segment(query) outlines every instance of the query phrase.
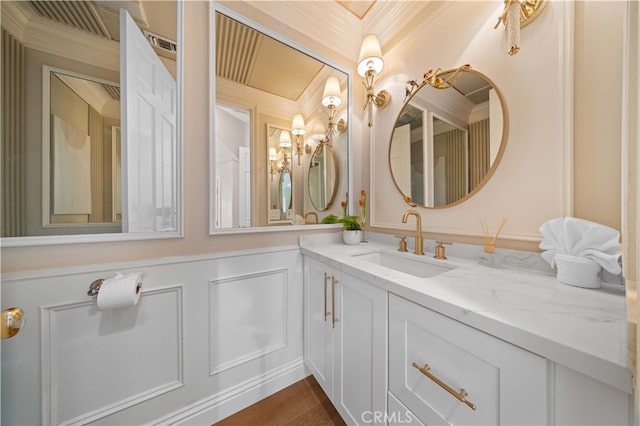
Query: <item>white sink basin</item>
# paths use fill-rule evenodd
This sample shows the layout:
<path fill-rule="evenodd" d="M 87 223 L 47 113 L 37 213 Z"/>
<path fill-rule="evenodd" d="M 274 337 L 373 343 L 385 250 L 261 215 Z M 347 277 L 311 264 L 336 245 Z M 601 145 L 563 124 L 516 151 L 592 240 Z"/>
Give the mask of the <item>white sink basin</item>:
<path fill-rule="evenodd" d="M 418 277 L 427 278 L 455 269 L 452 265 L 436 264 L 437 261 L 429 261 L 423 258 L 418 259 L 417 255 L 415 260 L 404 255 L 383 251 L 373 252 L 353 255 L 352 257 L 379 265 L 391 269 Z"/>

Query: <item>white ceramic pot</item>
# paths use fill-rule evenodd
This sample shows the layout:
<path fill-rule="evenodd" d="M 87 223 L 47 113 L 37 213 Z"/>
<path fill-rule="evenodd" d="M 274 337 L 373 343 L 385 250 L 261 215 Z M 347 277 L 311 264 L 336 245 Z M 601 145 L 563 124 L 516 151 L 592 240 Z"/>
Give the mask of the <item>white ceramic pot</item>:
<path fill-rule="evenodd" d="M 344 243 L 348 245 L 355 245 L 360 243 L 361 239 L 361 231 L 359 230 L 343 230 L 343 235 L 342 233 Z"/>
<path fill-rule="evenodd" d="M 569 285 L 586 288 L 597 288 L 601 287 L 600 272 L 602 268 L 599 264 L 592 260 L 587 258 L 583 258 L 557 253 L 555 259 L 557 270 L 557 281 Z"/>

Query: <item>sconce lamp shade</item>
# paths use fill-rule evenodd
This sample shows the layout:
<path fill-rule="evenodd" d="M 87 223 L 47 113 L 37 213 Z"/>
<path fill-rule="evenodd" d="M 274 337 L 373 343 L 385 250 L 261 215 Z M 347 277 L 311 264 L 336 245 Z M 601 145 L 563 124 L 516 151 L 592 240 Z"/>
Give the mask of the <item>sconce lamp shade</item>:
<path fill-rule="evenodd" d="M 327 107 L 331 105 L 337 107 L 341 104 L 341 99 L 340 97 L 341 93 L 340 84 L 338 78 L 334 76 L 332 76 L 327 79 L 324 90 L 323 94 L 322 101 L 323 106 Z"/>
<path fill-rule="evenodd" d="M 326 130 L 324 126 L 321 122 L 316 122 L 313 127 L 311 138 L 316 141 L 319 141 L 324 139 L 326 134 Z"/>
<path fill-rule="evenodd" d="M 280 134 L 279 146 L 280 146 L 284 148 L 290 148 L 291 146 L 291 139 L 290 134 L 288 131 L 282 130 Z"/>
<path fill-rule="evenodd" d="M 304 135 L 306 131 L 305 130 L 305 123 L 302 114 L 295 114 L 293 118 L 292 124 L 292 128 L 291 133 L 294 135 Z"/>
<path fill-rule="evenodd" d="M 277 152 L 275 147 L 270 147 L 269 150 L 269 159 L 270 161 L 277 160 Z"/>
<path fill-rule="evenodd" d="M 362 42 L 358 63 L 357 72 L 363 78 L 369 70 L 374 70 L 377 75 L 382 71 L 384 64 L 380 45 L 377 36 L 373 34 L 370 34 L 365 37 Z"/>

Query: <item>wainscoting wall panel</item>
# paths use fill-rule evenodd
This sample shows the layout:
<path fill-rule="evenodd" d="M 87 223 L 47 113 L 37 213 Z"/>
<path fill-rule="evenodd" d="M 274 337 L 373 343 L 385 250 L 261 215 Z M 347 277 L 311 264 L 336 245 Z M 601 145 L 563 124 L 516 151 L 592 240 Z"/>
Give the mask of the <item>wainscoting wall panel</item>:
<path fill-rule="evenodd" d="M 105 311 L 98 310 L 94 301 L 88 301 L 41 308 L 43 409 L 44 424 L 76 424 L 98 419 L 127 407 L 182 386 L 182 286 L 143 292 L 140 303 L 134 307 Z"/>
<path fill-rule="evenodd" d="M 2 406 L 0 424 L 5 425 L 43 424 L 211 424 L 309 375 L 302 362 L 302 272 L 300 254 L 297 245 L 265 249 L 16 273 L 2 275 L 2 307 L 17 306 L 24 310 L 27 322 L 18 335 L 2 343 Z M 94 280 L 132 271 L 143 273 L 143 294 L 138 305 L 111 311 L 98 311 L 94 298 L 87 296 L 88 285 Z"/>
<path fill-rule="evenodd" d="M 237 276 L 225 279 L 211 281 L 210 294 L 210 315 L 211 321 L 210 358 L 212 375 L 252 360 L 286 346 L 287 292 L 287 269 Z"/>

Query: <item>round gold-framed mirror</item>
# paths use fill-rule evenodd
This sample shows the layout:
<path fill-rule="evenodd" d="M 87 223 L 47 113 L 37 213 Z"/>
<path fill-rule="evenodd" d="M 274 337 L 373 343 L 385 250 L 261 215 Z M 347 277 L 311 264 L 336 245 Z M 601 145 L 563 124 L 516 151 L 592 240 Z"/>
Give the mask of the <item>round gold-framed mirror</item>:
<path fill-rule="evenodd" d="M 389 167 L 395 186 L 409 204 L 432 208 L 445 208 L 459 204 L 477 193 L 486 183 L 495 171 L 503 155 L 508 135 L 508 111 L 502 95 L 494 83 L 482 73 L 465 66 L 459 68 L 435 72 L 420 85 L 410 82 L 407 91 L 408 97 L 395 122 L 389 145 Z"/>
<path fill-rule="evenodd" d="M 331 145 L 323 142 L 317 146 L 310 160 L 308 174 L 308 191 L 311 202 L 316 210 L 321 211 L 326 211 L 331 207 L 335 199 L 339 182 L 339 165 L 337 156 L 335 151 Z"/>

